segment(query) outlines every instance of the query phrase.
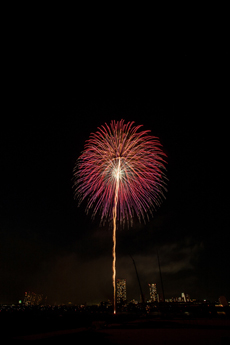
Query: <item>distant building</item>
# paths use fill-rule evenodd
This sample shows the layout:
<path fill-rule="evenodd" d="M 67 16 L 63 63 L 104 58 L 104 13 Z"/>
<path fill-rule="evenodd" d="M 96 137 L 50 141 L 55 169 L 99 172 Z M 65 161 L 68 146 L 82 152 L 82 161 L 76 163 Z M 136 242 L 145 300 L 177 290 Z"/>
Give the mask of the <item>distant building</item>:
<path fill-rule="evenodd" d="M 43 295 L 39 294 L 35 294 L 34 292 L 30 293 L 31 292 L 25 292 L 25 296 L 23 302 L 26 306 L 30 306 L 39 305 L 41 302 L 43 298 Z"/>
<path fill-rule="evenodd" d="M 182 302 L 189 302 L 190 300 L 190 295 L 189 294 L 181 293 L 181 298 Z"/>
<path fill-rule="evenodd" d="M 126 291 L 126 279 L 117 279 L 117 303 L 119 304 L 123 303 L 127 300 Z"/>
<path fill-rule="evenodd" d="M 225 296 L 220 296 L 219 299 L 219 303 L 223 306 L 225 307 L 228 306 L 228 303 Z"/>
<path fill-rule="evenodd" d="M 132 304 L 137 305 L 138 303 L 138 301 L 134 299 L 133 298 L 130 302 L 130 304 Z"/>
<path fill-rule="evenodd" d="M 182 291 L 181 296 L 177 297 L 173 297 L 169 299 L 169 302 L 191 302 L 196 300 L 191 300 L 190 295 L 186 293 L 183 293 Z"/>
<path fill-rule="evenodd" d="M 148 284 L 150 293 L 150 302 L 157 302 L 157 290 L 156 283 L 154 284 Z"/>

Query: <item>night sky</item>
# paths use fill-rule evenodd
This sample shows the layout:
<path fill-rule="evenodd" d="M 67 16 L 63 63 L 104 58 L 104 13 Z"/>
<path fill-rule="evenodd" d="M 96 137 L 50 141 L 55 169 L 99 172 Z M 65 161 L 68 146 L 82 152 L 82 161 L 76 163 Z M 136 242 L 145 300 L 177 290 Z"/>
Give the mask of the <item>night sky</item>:
<path fill-rule="evenodd" d="M 229 54 L 224 46 L 205 41 L 184 42 L 177 46 L 173 40 L 157 44 L 153 36 L 125 36 L 121 42 L 116 35 L 101 37 L 92 34 L 87 41 L 80 31 L 71 36 L 51 31 L 41 38 L 39 30 L 33 34 L 26 30 L 19 34 L 15 33 L 6 50 L 4 67 L 5 77 L 0 131 L 1 136 L 0 253 L 0 303 L 17 303 L 19 299 L 23 299 L 25 290 L 46 295 L 48 303 L 96 303 L 112 299 L 112 231 L 107 226 L 99 227 L 99 219 L 92 220 L 90 215 L 85 215 L 85 203 L 78 208 L 73 196 L 72 179 L 74 166 L 90 133 L 106 122 L 123 119 L 143 125 L 143 129 L 150 129 L 153 135 L 158 136 L 168 157 L 167 162 L 168 191 L 164 202 L 148 224 L 140 224 L 135 218 L 133 228 L 119 229 L 117 233 L 117 278 L 127 278 L 127 298 L 140 300 L 140 293 L 133 263 L 129 255 L 134 257 L 145 297 L 149 298 L 148 283 L 157 283 L 159 293 L 161 289 L 157 257 L 157 249 L 160 258 L 165 297 L 180 296 L 181 292 L 189 293 L 191 298 L 216 300 L 221 294 L 230 300 L 229 249 L 229 158 L 228 126 L 229 108 L 227 100 L 229 96 Z"/>

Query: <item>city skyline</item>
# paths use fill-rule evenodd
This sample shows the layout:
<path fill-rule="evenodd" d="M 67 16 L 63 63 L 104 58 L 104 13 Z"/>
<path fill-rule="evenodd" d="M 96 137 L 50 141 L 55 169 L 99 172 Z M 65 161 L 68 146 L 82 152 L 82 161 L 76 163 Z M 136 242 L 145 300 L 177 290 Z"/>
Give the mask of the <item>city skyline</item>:
<path fill-rule="evenodd" d="M 195 298 L 191 298 L 191 295 L 188 293 L 182 292 L 177 296 L 172 296 L 168 298 L 163 299 L 163 295 L 158 288 L 157 283 L 148 283 L 149 294 L 145 296 L 145 304 L 160 303 L 164 302 L 167 303 L 173 303 L 177 302 L 190 303 L 205 302 L 209 300 L 205 299 L 201 300 Z M 139 299 L 136 299 L 131 295 L 127 297 L 127 280 L 124 278 L 116 278 L 116 304 L 118 308 L 131 303 L 135 304 L 139 303 L 142 304 L 142 297 L 140 291 Z M 33 291 L 26 291 L 23 298 L 19 300 L 16 304 L 24 304 L 25 306 L 50 305 L 49 301 L 51 296 L 45 296 L 41 293 L 36 293 Z M 86 302 L 85 300 L 85 305 L 99 305 L 103 304 L 112 307 L 113 301 L 108 299 L 107 301 L 104 300 L 98 301 L 92 304 Z M 217 302 L 224 302 L 230 304 L 230 300 L 228 303 L 225 296 L 220 296 L 214 300 L 208 302 L 212 303 Z M 72 303 L 72 300 L 64 303 L 54 303 L 54 305 L 76 305 L 76 303 Z M 84 305 L 84 303 L 81 303 L 77 305 Z"/>

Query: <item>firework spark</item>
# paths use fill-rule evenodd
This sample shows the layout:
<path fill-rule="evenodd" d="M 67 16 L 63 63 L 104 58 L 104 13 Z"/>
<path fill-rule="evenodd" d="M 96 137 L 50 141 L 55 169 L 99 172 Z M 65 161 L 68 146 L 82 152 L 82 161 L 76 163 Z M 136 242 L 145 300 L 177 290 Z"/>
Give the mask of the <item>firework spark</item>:
<path fill-rule="evenodd" d="M 126 222 L 132 225 L 134 214 L 138 215 L 139 221 L 149 219 L 149 215 L 153 215 L 155 208 L 160 205 L 166 189 L 166 178 L 164 173 L 165 167 L 165 154 L 162 150 L 161 145 L 157 137 L 151 136 L 149 130 L 137 132 L 142 126 L 134 126 L 134 122 L 128 122 L 126 125 L 122 119 L 120 122 L 112 121 L 110 127 L 106 124 L 98 128 L 97 132 L 91 134 L 89 140 L 86 141 L 84 150 L 78 159 L 77 163 L 74 170 L 74 180 L 75 196 L 79 201 L 79 206 L 84 199 L 87 199 L 87 212 L 92 209 L 92 217 L 99 213 L 101 217 L 101 223 L 112 220 L 113 228 L 113 276 L 114 298 L 114 313 L 116 313 L 116 307 L 115 302 L 116 298 L 116 231 L 117 219 L 123 226 Z"/>

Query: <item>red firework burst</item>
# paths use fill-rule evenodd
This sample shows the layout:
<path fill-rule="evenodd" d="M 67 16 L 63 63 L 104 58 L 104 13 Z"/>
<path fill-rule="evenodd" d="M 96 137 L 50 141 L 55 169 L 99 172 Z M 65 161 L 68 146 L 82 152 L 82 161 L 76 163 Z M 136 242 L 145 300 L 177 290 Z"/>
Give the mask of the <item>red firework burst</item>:
<path fill-rule="evenodd" d="M 134 126 L 134 122 L 128 122 L 126 125 L 122 119 L 120 122 L 112 121 L 110 127 L 106 124 L 98 128 L 98 132 L 90 134 L 90 138 L 86 141 L 84 150 L 78 160 L 74 170 L 74 179 L 75 197 L 79 199 L 79 204 L 85 199 L 87 199 L 87 212 L 91 209 L 93 210 L 92 214 L 93 218 L 97 213 L 100 213 L 102 221 L 114 219 L 114 208 L 116 202 L 116 218 L 123 222 L 132 222 L 135 213 L 140 220 L 149 219 L 149 215 L 152 215 L 156 206 L 159 206 L 166 190 L 165 161 L 166 156 L 164 152 L 158 138 L 149 134 L 151 130 L 138 131 L 142 125 Z"/>

